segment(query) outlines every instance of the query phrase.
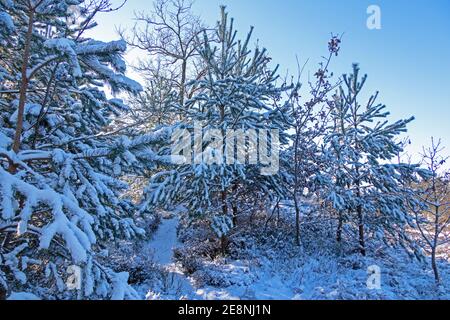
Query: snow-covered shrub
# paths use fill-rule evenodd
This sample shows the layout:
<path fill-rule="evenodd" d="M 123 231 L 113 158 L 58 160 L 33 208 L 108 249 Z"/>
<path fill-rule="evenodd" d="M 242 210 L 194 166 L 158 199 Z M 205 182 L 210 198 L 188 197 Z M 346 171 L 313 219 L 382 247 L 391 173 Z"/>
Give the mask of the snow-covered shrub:
<path fill-rule="evenodd" d="M 108 254 L 104 257 L 106 258 L 101 260 L 104 264 L 116 271 L 127 271 L 129 274 L 129 284 L 134 285 L 139 285 L 153 278 L 158 268 L 153 259 L 153 251 L 140 244 L 133 241 L 120 241 L 107 250 Z"/>
<path fill-rule="evenodd" d="M 174 259 L 179 263 L 180 263 L 183 269 L 187 274 L 191 274 L 195 272 L 200 269 L 201 269 L 202 265 L 202 260 L 207 259 L 205 255 L 212 250 L 209 244 L 202 246 L 186 247 L 174 249 Z M 189 244 L 192 245 L 192 243 Z"/>
<path fill-rule="evenodd" d="M 178 237 L 181 242 L 185 243 L 192 240 L 198 241 L 202 241 L 204 242 L 209 240 L 214 239 L 215 236 L 213 231 L 210 226 L 210 222 L 206 220 L 196 220 L 192 221 L 189 219 L 181 219 L 178 229 Z"/>
<path fill-rule="evenodd" d="M 145 283 L 150 283 L 158 278 L 158 274 L 160 270 L 159 266 L 155 263 L 153 250 L 146 245 L 146 243 L 157 229 L 160 222 L 160 215 L 152 215 L 145 219 L 137 219 L 136 224 L 146 231 L 146 235 L 144 239 L 120 240 L 114 243 L 104 246 L 106 248 L 101 251 L 102 255 L 99 259 L 103 264 L 118 272 L 121 271 L 127 271 L 129 274 L 129 284 L 134 285 L 139 285 Z"/>
<path fill-rule="evenodd" d="M 263 219 L 255 219 L 251 228 L 247 222 L 236 227 L 235 234 L 230 234 L 230 254 L 227 258 L 201 259 L 199 267 L 191 276 L 206 298 L 230 298 L 253 299 L 257 298 L 334 300 L 349 299 L 446 299 L 449 286 L 448 264 L 441 263 L 446 279 L 441 287 L 436 287 L 432 274 L 425 264 L 413 259 L 403 250 L 390 248 L 383 241 L 378 241 L 376 250 L 369 250 L 367 256 L 360 255 L 359 251 L 351 252 L 349 246 L 340 251 L 335 239 L 324 232 L 317 232 L 316 225 L 326 223 L 326 220 L 320 221 L 320 215 L 314 218 L 314 228 L 309 227 L 308 219 L 303 218 L 302 233 L 304 241 L 316 242 L 321 244 L 307 243 L 301 248 L 296 246 L 291 232 L 294 220 L 290 218 L 289 223 L 270 224 L 266 227 Z M 381 289 L 369 289 L 366 283 L 370 274 L 368 268 L 375 265 L 379 267 L 381 272 Z"/>
<path fill-rule="evenodd" d="M 252 284 L 258 278 L 257 274 L 253 273 L 249 265 L 241 261 L 234 261 L 227 262 L 227 259 L 219 259 L 221 258 L 208 262 L 204 262 L 201 269 L 196 271 L 191 275 L 196 285 L 201 286 L 212 286 L 222 288 L 224 288 L 235 285 L 240 286 L 247 286 Z"/>

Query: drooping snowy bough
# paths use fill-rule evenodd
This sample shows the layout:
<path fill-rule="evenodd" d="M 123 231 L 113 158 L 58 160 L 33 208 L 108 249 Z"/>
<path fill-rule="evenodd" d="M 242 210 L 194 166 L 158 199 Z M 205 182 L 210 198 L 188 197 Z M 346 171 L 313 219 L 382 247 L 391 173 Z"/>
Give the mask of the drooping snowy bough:
<path fill-rule="evenodd" d="M 96 257 L 107 242 L 120 238 L 130 239 L 145 234 L 134 222 L 137 212 L 142 213 L 131 200 L 122 196 L 128 185 L 122 181 L 124 176 L 137 174 L 166 159 L 157 155 L 158 144 L 170 138 L 170 129 L 163 129 L 147 135 L 138 135 L 130 124 L 117 121 L 129 108 L 119 99 L 109 99 L 102 89 L 108 85 L 114 93 L 125 92 L 137 93 L 142 90 L 140 85 L 124 75 L 126 67 L 122 55 L 127 48 L 123 41 L 106 42 L 96 41 L 85 37 L 85 31 L 96 26 L 92 19 L 95 13 L 110 10 L 112 6 L 106 1 L 85 2 L 78 0 L 32 0 L 2 1 L 0 5 L 0 173 L 0 299 L 14 292 L 30 292 L 41 298 L 98 298 L 129 299 L 138 298 L 137 293 L 127 285 L 128 274 L 114 271 L 98 263 Z M 76 23 L 70 23 L 71 13 L 74 6 L 80 14 Z"/>

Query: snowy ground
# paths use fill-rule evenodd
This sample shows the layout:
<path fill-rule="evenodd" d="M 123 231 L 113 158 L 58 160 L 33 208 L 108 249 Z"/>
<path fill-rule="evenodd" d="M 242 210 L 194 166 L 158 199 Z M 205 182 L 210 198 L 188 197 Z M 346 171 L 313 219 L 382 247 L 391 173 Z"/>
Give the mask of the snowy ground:
<path fill-rule="evenodd" d="M 164 274 L 161 289 L 166 296 L 165 298 L 207 299 L 238 299 L 238 297 L 233 297 L 229 292 L 208 288 L 195 290 L 192 279 L 184 274 L 179 264 L 175 263 L 174 258 L 173 249 L 182 246 L 177 237 L 178 218 L 174 217 L 167 219 L 162 219 L 160 226 L 151 239 L 146 245 L 153 254 L 153 260 L 158 266 Z M 156 293 L 151 290 L 144 292 L 147 288 L 141 285 L 138 290 L 145 294 L 148 299 L 163 298 L 160 293 Z"/>
<path fill-rule="evenodd" d="M 183 247 L 177 236 L 178 218 L 170 217 L 163 220 L 151 240 L 144 245 L 153 253 L 153 259 L 161 272 L 157 282 L 138 284 L 135 289 L 148 299 L 282 299 L 286 300 L 297 299 L 434 299 L 449 298 L 449 285 L 448 264 L 442 266 L 442 275 L 444 279 L 444 286 L 437 290 L 434 284 L 432 274 L 427 266 L 406 260 L 401 256 L 396 259 L 389 257 L 378 260 L 374 257 L 362 258 L 357 254 L 338 258 L 324 254 L 310 255 L 301 252 L 285 255 L 293 249 L 283 243 L 283 238 L 273 239 L 273 243 L 259 248 L 255 246 L 244 252 L 238 259 L 222 258 L 212 260 L 204 259 L 200 269 L 189 276 L 184 273 L 181 264 L 175 261 L 173 249 Z M 367 289 L 368 272 L 367 268 L 372 265 L 378 265 L 381 270 L 381 289 Z"/>
<path fill-rule="evenodd" d="M 148 243 L 148 247 L 153 251 L 154 257 L 154 261 L 159 264 L 163 266 L 169 266 L 173 265 L 172 261 L 173 255 L 173 248 L 179 245 L 177 234 L 176 230 L 179 222 L 177 218 L 175 217 L 169 219 L 163 219 L 158 229 L 155 233 L 152 239 Z"/>
<path fill-rule="evenodd" d="M 192 295 L 194 289 L 191 284 L 190 280 L 185 276 L 178 265 L 174 262 L 173 255 L 173 249 L 180 245 L 177 236 L 178 217 L 173 217 L 169 219 L 163 219 L 158 229 L 155 233 L 152 239 L 148 242 L 147 246 L 153 254 L 154 261 L 161 269 L 165 277 L 165 282 L 163 285 L 167 291 L 175 290 L 174 294 Z M 153 293 L 147 294 L 147 297 L 151 297 Z"/>
<path fill-rule="evenodd" d="M 178 218 L 172 218 L 168 219 L 162 219 L 160 226 L 152 238 L 147 244 L 147 246 L 153 254 L 153 261 L 158 264 L 161 269 L 167 271 L 167 277 L 170 283 L 166 287 L 168 295 L 167 298 L 174 298 L 174 295 L 178 294 L 179 298 L 215 300 L 216 299 L 232 300 L 243 299 L 291 299 L 295 294 L 292 289 L 284 285 L 281 278 L 277 274 L 272 275 L 266 274 L 266 276 L 251 282 L 251 286 L 239 284 L 225 288 L 220 288 L 209 286 L 198 288 L 194 287 L 193 280 L 182 272 L 180 265 L 174 262 L 173 249 L 182 245 L 177 238 L 177 227 L 179 222 Z M 235 261 L 226 265 L 221 265 L 221 269 L 231 277 L 235 277 L 237 281 L 245 281 L 245 275 L 250 274 L 250 268 L 240 261 Z M 149 290 L 150 292 L 145 292 L 147 298 L 162 298 L 162 295 Z M 139 286 L 137 290 L 144 294 L 145 286 Z"/>

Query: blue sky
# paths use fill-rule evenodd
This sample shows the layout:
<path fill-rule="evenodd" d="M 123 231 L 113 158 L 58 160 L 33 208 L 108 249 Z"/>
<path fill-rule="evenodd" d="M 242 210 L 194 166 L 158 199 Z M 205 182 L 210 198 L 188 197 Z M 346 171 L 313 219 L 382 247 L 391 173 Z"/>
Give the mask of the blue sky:
<path fill-rule="evenodd" d="M 446 154 L 450 153 L 450 0 L 444 0 L 394 0 L 377 1 L 355 0 L 336 1 L 326 0 L 197 0 L 194 5 L 194 12 L 200 15 L 207 24 L 214 24 L 219 15 L 219 5 L 225 4 L 243 38 L 251 24 L 255 27 L 254 38 L 271 53 L 274 62 L 279 63 L 283 74 L 288 70 L 296 72 L 296 55 L 303 61 L 309 60 L 306 70 L 315 71 L 321 56 L 327 54 L 327 42 L 331 33 L 345 33 L 340 54 L 333 62 L 330 70 L 339 75 L 350 71 L 352 62 L 359 62 L 362 72 L 369 75 L 365 90 L 368 96 L 375 90 L 380 91 L 379 102 L 386 104 L 393 120 L 414 115 L 416 119 L 409 127 L 409 135 L 413 143 L 408 151 L 415 153 L 420 150 L 422 145 L 428 144 L 431 136 L 442 138 L 446 148 Z M 100 40 L 109 40 L 116 39 L 115 26 L 132 26 L 133 11 L 138 10 L 151 10 L 152 1 L 129 0 L 120 11 L 101 15 L 97 19 L 99 26 L 90 34 Z M 366 12 L 368 5 L 378 5 L 381 10 L 381 30 L 370 30 L 365 26 L 368 16 Z"/>

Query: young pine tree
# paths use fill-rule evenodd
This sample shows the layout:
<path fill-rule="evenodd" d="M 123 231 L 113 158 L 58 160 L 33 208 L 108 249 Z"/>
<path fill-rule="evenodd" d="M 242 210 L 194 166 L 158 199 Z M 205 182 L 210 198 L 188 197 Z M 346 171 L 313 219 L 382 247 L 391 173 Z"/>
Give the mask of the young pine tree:
<path fill-rule="evenodd" d="M 340 89 L 331 108 L 332 123 L 324 140 L 324 156 L 328 164 L 325 173 L 325 197 L 332 205 L 338 214 L 337 238 L 339 242 L 342 238 L 342 231 L 346 224 L 355 227 L 358 241 L 358 250 L 365 256 L 367 248 L 366 241 L 369 234 L 390 244 L 395 243 L 406 245 L 411 239 L 405 231 L 407 227 L 413 225 L 413 217 L 409 212 L 407 207 L 408 199 L 413 195 L 402 187 L 405 181 L 411 181 L 419 173 L 418 166 L 402 163 L 395 164 L 390 162 L 402 151 L 402 144 L 396 141 L 397 136 L 406 131 L 406 125 L 414 119 L 412 118 L 391 123 L 385 118 L 389 115 L 384 105 L 376 103 L 378 93 L 370 97 L 367 103 L 363 105 L 359 102 L 362 89 L 366 80 L 366 76 L 359 78 L 359 67 L 354 65 L 352 74 L 343 76 L 344 84 Z"/>
<path fill-rule="evenodd" d="M 263 195 L 267 199 L 283 193 L 282 178 L 277 172 L 265 175 L 263 166 L 259 163 L 241 158 L 237 162 L 234 156 L 224 159 L 227 144 L 235 138 L 228 130 L 259 130 L 263 129 L 272 132 L 270 140 L 276 142 L 278 133 L 280 144 L 286 143 L 285 130 L 288 124 L 282 112 L 288 114 L 285 106 L 276 108 L 268 102 L 277 97 L 285 89 L 276 85 L 276 70 L 270 70 L 268 65 L 270 60 L 266 50 L 256 47 L 253 51 L 249 48 L 253 29 L 251 29 L 244 41 L 238 40 L 233 19 L 229 19 L 224 7 L 221 7 L 221 19 L 212 40 L 206 31 L 202 40 L 198 39 L 199 53 L 206 67 L 206 77 L 189 82 L 198 89 L 195 95 L 185 102 L 187 113 L 185 117 L 189 122 L 182 124 L 183 128 L 200 135 L 204 132 L 203 143 L 193 145 L 194 149 L 193 163 L 181 165 L 172 170 L 161 172 L 154 176 L 148 189 L 148 202 L 153 203 L 181 202 L 187 205 L 194 216 L 210 219 L 213 228 L 226 244 L 225 236 L 236 220 L 242 203 L 238 203 L 239 199 L 249 199 L 248 195 L 255 194 Z M 255 144 L 244 143 L 245 147 L 238 152 L 250 151 L 251 157 L 256 155 Z M 215 139 L 208 139 L 206 132 L 214 132 Z M 213 141 L 223 142 L 220 147 L 213 147 Z M 187 143 L 190 149 L 192 140 L 187 136 Z M 276 144 L 272 153 L 277 152 L 280 145 Z M 200 125 L 200 129 L 193 128 Z M 216 159 L 208 163 L 211 158 Z"/>

